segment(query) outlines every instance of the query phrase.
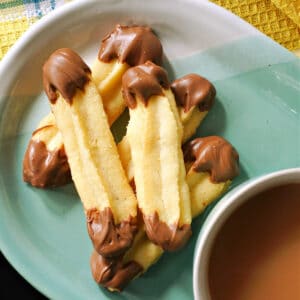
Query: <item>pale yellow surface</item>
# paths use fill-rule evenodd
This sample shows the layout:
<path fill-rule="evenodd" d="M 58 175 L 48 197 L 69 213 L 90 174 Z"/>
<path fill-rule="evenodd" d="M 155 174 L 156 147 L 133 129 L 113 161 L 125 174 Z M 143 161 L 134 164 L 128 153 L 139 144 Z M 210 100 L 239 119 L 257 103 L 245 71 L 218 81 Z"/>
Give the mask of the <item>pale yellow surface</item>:
<path fill-rule="evenodd" d="M 182 142 L 183 132 L 183 124 L 179 114 L 178 107 L 177 107 L 174 95 L 171 90 L 172 89 L 164 89 L 164 94 L 168 100 L 170 107 L 171 110 L 173 114 L 178 128 L 177 129 L 178 134 L 180 137 Z M 181 149 L 181 146 L 180 147 Z"/>
<path fill-rule="evenodd" d="M 195 134 L 197 129 L 198 128 L 205 117 L 207 115 L 208 111 L 201 112 L 198 108 L 199 107 L 194 107 L 187 113 L 183 112 L 183 108 L 179 108 L 179 113 L 182 121 L 183 127 L 183 143 L 185 142 Z"/>
<path fill-rule="evenodd" d="M 156 211 L 159 215 L 160 219 L 170 225 L 177 224 L 189 224 L 191 220 L 190 204 L 188 188 L 185 179 L 185 170 L 181 148 L 182 128 L 178 124 L 179 118 L 174 99 L 172 101 L 164 96 L 152 96 L 149 100 L 147 107 L 138 99 L 136 108 L 130 110 L 130 119 L 127 131 L 127 136 L 130 146 L 135 177 L 135 181 L 139 206 L 145 215 L 153 215 Z"/>
<path fill-rule="evenodd" d="M 94 201 L 94 196 L 90 188 L 90 184 L 87 179 L 84 172 L 83 162 L 80 156 L 79 148 L 73 123 L 71 112 L 67 104 L 60 95 L 59 98 L 56 102 L 56 104 L 52 106 L 52 110 L 55 116 L 56 123 L 59 127 L 63 128 L 62 133 L 65 150 L 68 156 L 68 161 L 70 168 L 72 171 L 72 178 L 75 185 L 78 193 L 85 209 L 92 207 Z"/>
<path fill-rule="evenodd" d="M 32 140 L 36 141 L 40 141 L 44 142 L 46 146 L 49 151 L 54 151 L 62 148 L 63 146 L 63 142 L 62 137 L 57 128 L 55 123 L 55 119 L 52 113 L 50 113 L 50 114 L 43 118 L 40 122 L 37 128 L 38 130 L 35 131 L 32 136 Z"/>
<path fill-rule="evenodd" d="M 85 209 L 97 208 L 102 211 L 105 207 L 110 207 L 113 211 L 115 222 L 118 223 L 123 220 L 127 220 L 131 216 L 136 216 L 137 202 L 135 197 L 126 177 L 120 161 L 116 146 L 104 111 L 100 95 L 94 83 L 91 81 L 86 85 L 84 94 L 78 90 L 73 100 L 72 106 L 70 105 L 60 96 L 52 108 L 56 121 L 58 127 L 62 135 L 71 170 L 73 180 L 83 203 Z"/>
<path fill-rule="evenodd" d="M 103 62 L 96 59 L 92 67 L 92 73 L 93 79 L 102 97 L 103 104 L 109 120 L 110 125 L 122 114 L 126 107 L 126 105 L 123 99 L 121 91 L 122 83 L 122 77 L 125 72 L 130 66 L 125 63 L 121 63 L 116 59 L 108 63 Z"/>
<path fill-rule="evenodd" d="M 144 229 L 145 228 L 140 228 L 138 233 L 136 235 L 134 242 L 132 246 L 126 253 L 124 257 L 124 263 L 128 262 L 129 261 L 135 261 L 140 264 L 143 268 L 144 272 L 159 259 L 163 252 L 162 248 L 152 243 L 148 238 Z"/>
<path fill-rule="evenodd" d="M 121 141 L 117 144 L 119 154 L 122 164 L 124 170 L 129 182 L 131 182 L 134 178 L 134 174 L 133 161 L 132 161 L 130 145 L 126 134 Z"/>
<path fill-rule="evenodd" d="M 166 96 L 169 104 L 176 121 L 177 128 L 177 132 L 179 137 L 179 141 L 177 145 L 177 149 L 179 158 L 179 174 L 178 183 L 180 188 L 179 191 L 179 196 L 181 201 L 179 201 L 181 214 L 180 218 L 181 222 L 180 225 L 191 221 L 191 210 L 190 203 L 189 190 L 186 181 L 186 172 L 183 155 L 182 150 L 182 142 L 183 138 L 184 130 L 178 111 L 178 106 L 177 108 L 174 95 L 170 89 L 163 91 Z M 164 154 L 167 155 L 167 153 Z"/>
<path fill-rule="evenodd" d="M 192 216 L 195 217 L 202 213 L 205 208 L 226 191 L 232 181 L 228 181 L 219 183 L 213 183 L 210 179 L 210 174 L 205 172 L 197 172 L 190 170 L 186 177 L 187 181 L 190 191 L 191 202 Z"/>

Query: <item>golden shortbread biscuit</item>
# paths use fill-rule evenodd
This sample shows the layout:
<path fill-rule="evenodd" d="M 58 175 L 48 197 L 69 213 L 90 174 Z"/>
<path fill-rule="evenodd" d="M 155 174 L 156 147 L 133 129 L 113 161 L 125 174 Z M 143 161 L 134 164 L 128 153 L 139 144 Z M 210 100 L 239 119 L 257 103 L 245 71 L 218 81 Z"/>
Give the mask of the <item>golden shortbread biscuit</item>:
<path fill-rule="evenodd" d="M 233 146 L 227 141 L 225 139 L 218 136 L 209 136 L 207 137 L 197 138 L 187 143 L 183 147 L 184 157 L 187 170 L 187 174 L 186 178 L 189 186 L 190 191 L 192 212 L 193 217 L 198 215 L 213 201 L 227 190 L 231 182 L 231 180 L 239 174 L 239 155 Z"/>
<path fill-rule="evenodd" d="M 142 211 L 146 232 L 150 240 L 159 245 L 165 250 L 172 251 L 181 248 L 187 241 L 191 234 L 190 224 L 191 220 L 191 213 L 188 187 L 185 178 L 185 168 L 181 149 L 182 133 L 182 128 L 174 98 L 166 97 L 168 92 L 172 95 L 169 89 L 169 84 L 165 70 L 150 62 L 130 69 L 124 74 L 122 83 L 124 100 L 126 100 L 130 113 L 130 118 L 127 130 L 127 136 L 130 146 L 134 172 L 137 198 L 139 207 Z"/>
<path fill-rule="evenodd" d="M 103 106 L 101 98 L 95 85 L 90 76 L 90 69 L 76 53 L 69 49 L 65 48 L 55 51 L 44 64 L 43 73 L 44 89 L 50 101 L 52 111 L 55 117 L 56 124 L 62 136 L 73 180 L 83 204 L 87 217 L 88 231 L 97 252 L 106 257 L 114 257 L 126 251 L 131 245 L 137 229 L 137 201 L 123 170 L 116 147 Z"/>
<path fill-rule="evenodd" d="M 205 78 L 197 74 L 192 73 L 184 76 L 174 81 L 171 85 L 171 89 L 175 97 L 176 102 L 178 107 L 180 119 L 182 123 L 184 129 L 183 138 L 183 143 L 187 141 L 191 137 L 195 134 L 196 130 L 211 108 L 214 103 L 216 92 L 215 88 L 212 83 Z"/>

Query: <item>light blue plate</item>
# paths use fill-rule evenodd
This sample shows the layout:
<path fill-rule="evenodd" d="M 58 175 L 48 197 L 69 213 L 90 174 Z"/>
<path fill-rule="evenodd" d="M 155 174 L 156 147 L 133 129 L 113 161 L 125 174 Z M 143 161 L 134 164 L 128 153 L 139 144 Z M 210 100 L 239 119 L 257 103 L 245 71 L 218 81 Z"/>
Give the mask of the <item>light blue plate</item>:
<path fill-rule="evenodd" d="M 228 139 L 240 153 L 241 175 L 234 181 L 233 186 L 257 175 L 285 168 L 300 166 L 300 63 L 294 56 L 238 18 L 224 10 L 206 1 L 151 1 L 145 2 L 136 0 L 110 1 L 76 1 L 39 22 L 18 42 L 1 63 L 0 68 L 1 91 L 0 98 L 0 248 L 12 265 L 35 287 L 52 299 L 193 299 L 192 284 L 193 252 L 198 233 L 210 207 L 193 222 L 193 236 L 187 247 L 178 253 L 166 254 L 140 278 L 131 283 L 122 294 L 112 294 L 97 286 L 90 273 L 89 260 L 92 246 L 87 234 L 84 213 L 73 185 L 51 190 L 34 189 L 22 181 L 22 159 L 32 131 L 38 122 L 49 110 L 46 98 L 42 93 L 41 80 L 41 67 L 45 59 L 55 48 L 70 47 L 77 51 L 90 63 L 95 57 L 102 37 L 118 22 L 147 24 L 154 28 L 162 40 L 168 61 L 167 66 L 172 78 L 193 72 L 200 73 L 214 82 L 217 90 L 217 102 L 198 131 L 198 135 L 220 135 Z"/>

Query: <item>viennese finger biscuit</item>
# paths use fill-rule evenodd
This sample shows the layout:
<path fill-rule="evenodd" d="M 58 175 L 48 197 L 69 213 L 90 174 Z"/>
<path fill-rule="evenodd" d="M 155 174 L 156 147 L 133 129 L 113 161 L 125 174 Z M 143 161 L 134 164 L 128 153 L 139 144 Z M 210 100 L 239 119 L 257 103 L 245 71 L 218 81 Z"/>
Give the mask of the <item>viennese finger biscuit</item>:
<path fill-rule="evenodd" d="M 185 244 L 191 235 L 190 223 L 191 219 L 189 192 L 185 179 L 185 168 L 181 149 L 182 129 L 174 99 L 169 99 L 165 94 L 169 89 L 169 84 L 165 70 L 151 62 L 131 68 L 124 74 L 122 82 L 123 96 L 127 103 L 130 113 L 130 118 L 127 130 L 127 135 L 130 147 L 133 164 L 138 205 L 142 212 L 146 233 L 151 241 L 168 251 L 177 250 Z"/>
<path fill-rule="evenodd" d="M 126 106 L 121 93 L 122 81 L 122 76 L 129 67 L 145 63 L 147 60 L 152 61 L 157 64 L 161 64 L 163 51 L 162 46 L 159 40 L 153 32 L 150 27 L 138 26 L 125 26 L 117 25 L 113 31 L 102 40 L 102 44 L 98 54 L 98 58 L 92 67 L 92 75 L 102 97 L 103 104 L 107 114 L 112 122 L 116 120 L 124 110 Z"/>
<path fill-rule="evenodd" d="M 150 241 L 142 227 L 141 227 L 135 237 L 132 247 L 128 250 L 124 256 L 114 259 L 105 258 L 95 251 L 92 253 L 90 261 L 92 274 L 96 282 L 112 291 L 121 291 L 127 286 L 129 282 L 143 273 L 153 264 L 159 259 L 163 252 L 163 249 Z"/>
<path fill-rule="evenodd" d="M 171 85 L 171 89 L 175 97 L 176 102 L 178 107 L 180 119 L 182 123 L 184 129 L 183 134 L 183 142 L 187 141 L 196 131 L 196 130 L 211 108 L 214 103 L 216 91 L 212 83 L 205 78 L 197 74 L 188 74 L 174 81 Z"/>
<path fill-rule="evenodd" d="M 184 157 L 187 169 L 187 174 L 186 178 L 189 186 L 190 192 L 192 212 L 193 217 L 199 215 L 211 202 L 217 198 L 227 190 L 231 182 L 231 180 L 239 174 L 239 155 L 233 146 L 223 138 L 218 136 L 209 136 L 194 139 L 183 146 Z"/>
<path fill-rule="evenodd" d="M 134 194 L 127 180 L 118 155 L 117 150 L 102 103 L 101 98 L 95 85 L 91 79 L 91 73 L 89 68 L 77 54 L 70 49 L 64 48 L 54 52 L 46 62 L 43 68 L 43 74 L 44 88 L 51 104 L 51 108 L 56 120 L 56 124 L 62 136 L 71 171 L 72 177 L 86 212 L 88 231 L 97 252 L 106 257 L 112 257 L 117 256 L 126 251 L 131 245 L 137 229 L 136 219 L 137 215 L 137 202 Z"/>
<path fill-rule="evenodd" d="M 57 129 L 53 115 L 49 114 L 42 120 L 34 132 L 26 150 L 23 161 L 23 178 L 25 182 L 29 182 L 33 186 L 41 188 L 48 187 L 55 187 L 69 183 L 71 180 L 71 175 L 61 136 Z"/>
<path fill-rule="evenodd" d="M 115 29 L 103 39 L 98 55 L 92 68 L 92 77 L 102 98 L 104 108 L 110 125 L 119 117 L 124 110 L 126 106 L 121 93 L 122 77 L 125 71 L 130 67 L 151 60 L 160 65 L 162 58 L 162 46 L 159 40 L 149 27 L 139 26 L 125 26 L 117 25 Z M 44 118 L 43 127 L 39 126 L 39 134 L 32 137 L 24 158 L 23 175 L 25 181 L 37 187 L 51 187 L 63 185 L 71 181 L 70 174 L 67 163 L 67 157 L 63 154 L 64 152 L 62 140 L 51 114 L 48 117 Z M 50 165 L 42 159 L 52 157 L 54 153 L 57 154 Z M 55 146 L 49 139 L 49 126 L 51 125 L 51 141 L 56 140 Z M 38 137 L 39 146 L 38 149 L 36 143 Z M 44 151 L 40 156 L 39 151 Z M 47 147 L 51 144 L 51 150 Z M 40 170 L 42 166 L 42 177 Z"/>

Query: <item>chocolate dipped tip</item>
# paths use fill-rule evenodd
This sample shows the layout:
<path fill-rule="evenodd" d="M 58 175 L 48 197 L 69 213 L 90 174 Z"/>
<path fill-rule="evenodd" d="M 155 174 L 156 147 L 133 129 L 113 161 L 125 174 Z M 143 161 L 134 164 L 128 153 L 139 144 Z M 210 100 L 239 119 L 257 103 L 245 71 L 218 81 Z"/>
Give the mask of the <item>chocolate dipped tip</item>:
<path fill-rule="evenodd" d="M 166 251 L 175 251 L 180 249 L 186 244 L 190 237 L 192 233 L 190 224 L 185 224 L 179 227 L 177 223 L 170 226 L 164 222 L 160 220 L 157 212 L 155 212 L 154 215 L 149 216 L 143 215 L 145 225 L 145 229 L 148 237 L 153 243 L 161 247 Z"/>
<path fill-rule="evenodd" d="M 43 81 L 44 89 L 51 103 L 55 103 L 58 97 L 57 90 L 69 104 L 72 104 L 72 100 L 76 93 L 76 90 L 79 89 L 83 91 L 85 86 L 90 80 L 90 76 L 91 72 L 90 69 L 81 58 L 79 55 L 72 50 L 68 48 L 62 48 L 55 51 L 48 59 L 45 63 L 43 67 Z"/>
<path fill-rule="evenodd" d="M 126 63 L 131 66 L 134 66 L 142 64 L 149 60 L 159 65 L 162 63 L 162 57 L 163 51 L 161 43 L 157 37 L 149 27 L 137 26 L 126 26 L 116 25 L 115 29 L 103 39 L 98 55 L 98 60 L 105 62 L 109 62 L 115 59 L 122 63 Z"/>
<path fill-rule="evenodd" d="M 133 279 L 143 272 L 143 267 L 138 263 L 134 261 L 130 261 L 124 264 L 122 257 L 115 258 L 113 259 L 105 258 L 98 253 L 94 250 L 91 256 L 90 263 L 91 267 L 91 271 L 94 279 L 97 283 L 111 290 L 122 291 L 130 282 Z"/>
<path fill-rule="evenodd" d="M 158 66 L 148 60 L 146 63 L 129 69 L 126 71 L 122 78 L 122 89 L 123 97 L 127 104 L 129 108 L 134 109 L 137 103 L 136 102 L 138 98 L 141 101 L 147 106 L 148 101 L 151 96 L 158 95 L 163 95 L 163 89 L 169 89 L 169 83 L 167 73 L 162 67 Z"/>
<path fill-rule="evenodd" d="M 212 83 L 205 78 L 197 74 L 188 74 L 176 80 L 171 84 L 171 88 L 176 100 L 177 105 L 183 107 L 186 113 L 192 108 L 196 106 L 203 112 L 210 110 L 214 103 L 215 98 L 216 94 L 216 90 Z"/>
<path fill-rule="evenodd" d="M 197 138 L 185 144 L 183 147 L 184 158 L 185 162 L 193 162 L 192 169 L 196 172 L 209 172 L 210 174 L 211 181 L 217 183 L 222 182 L 226 182 L 227 180 L 231 180 L 239 174 L 239 156 L 236 150 L 229 142 L 222 138 L 218 136 L 208 136 L 210 137 Z"/>
<path fill-rule="evenodd" d="M 46 144 L 42 141 L 36 141 L 31 139 L 26 150 L 23 161 L 23 180 L 33 186 L 40 188 L 45 188 L 56 187 L 64 185 L 69 183 L 72 181 L 71 174 L 66 154 L 63 145 L 59 149 L 51 151 L 47 148 Z"/>
<path fill-rule="evenodd" d="M 130 217 L 130 220 L 123 221 L 116 225 L 113 216 L 111 208 L 106 208 L 100 212 L 98 209 L 92 209 L 88 210 L 86 214 L 87 218 L 87 222 L 88 232 L 90 237 L 97 252 L 103 256 L 108 258 L 118 256 L 124 253 L 132 244 L 135 235 L 138 229 L 137 224 L 136 218 Z"/>

